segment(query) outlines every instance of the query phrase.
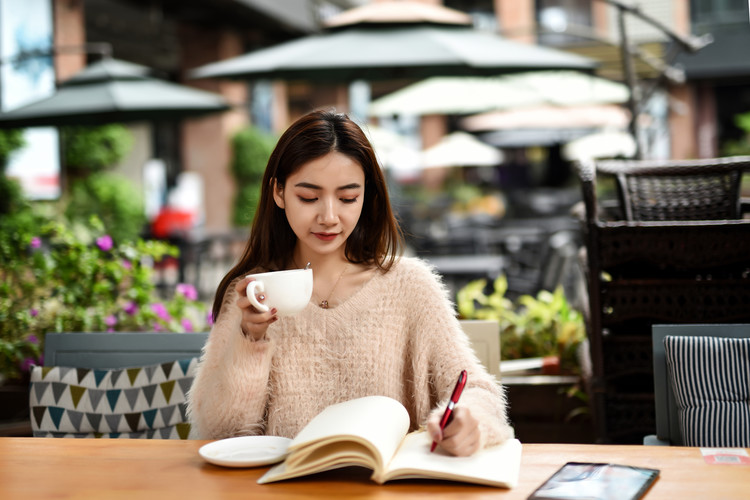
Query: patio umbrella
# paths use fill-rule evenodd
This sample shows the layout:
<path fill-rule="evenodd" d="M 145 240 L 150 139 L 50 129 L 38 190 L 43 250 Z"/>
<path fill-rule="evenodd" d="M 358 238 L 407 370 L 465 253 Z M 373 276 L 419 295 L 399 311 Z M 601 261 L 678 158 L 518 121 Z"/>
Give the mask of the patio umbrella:
<path fill-rule="evenodd" d="M 421 4 L 417 6 L 410 2 L 377 2 L 342 13 L 330 21 L 328 31 L 197 68 L 190 75 L 197 78 L 252 78 L 299 79 L 342 82 L 358 80 L 373 80 L 428 77 L 438 75 L 496 75 L 501 73 L 539 69 L 569 69 L 593 71 L 596 63 L 591 59 L 553 49 L 511 41 L 491 32 L 474 29 L 470 26 L 470 18 L 464 14 L 441 6 Z"/>
<path fill-rule="evenodd" d="M 421 157 L 421 165 L 424 168 L 437 167 L 496 166 L 503 161 L 503 154 L 496 148 L 484 143 L 467 133 L 458 131 L 444 137 L 435 145 L 423 151 Z"/>
<path fill-rule="evenodd" d="M 171 120 L 229 110 L 230 106 L 224 98 L 219 95 L 149 77 L 149 68 L 120 60 L 104 58 L 62 83 L 52 96 L 0 114 L 0 128 L 20 128 L 40 126 L 89 125 L 140 121 Z"/>
<path fill-rule="evenodd" d="M 621 131 L 611 131 L 605 130 L 581 137 L 566 144 L 562 149 L 562 154 L 565 159 L 572 161 L 592 160 L 602 158 L 613 158 L 620 157 L 633 158 L 636 153 L 636 144 L 633 138 L 629 133 Z"/>
<path fill-rule="evenodd" d="M 599 104 L 595 105 L 569 106 L 557 106 L 545 105 L 499 111 L 492 111 L 471 116 L 461 120 L 461 127 L 470 132 L 491 130 L 530 128 L 608 128 L 627 129 L 630 119 L 630 114 L 628 110 L 621 106 L 613 104 Z"/>
<path fill-rule="evenodd" d="M 389 116 L 395 114 L 423 115 L 434 114 L 469 114 L 494 110 L 503 110 L 542 105 L 567 106 L 619 103 L 627 101 L 629 93 L 625 85 L 577 71 L 531 71 L 496 77 L 473 78 L 461 77 L 434 77 L 416 83 L 382 97 L 372 102 L 369 111 L 370 116 Z"/>

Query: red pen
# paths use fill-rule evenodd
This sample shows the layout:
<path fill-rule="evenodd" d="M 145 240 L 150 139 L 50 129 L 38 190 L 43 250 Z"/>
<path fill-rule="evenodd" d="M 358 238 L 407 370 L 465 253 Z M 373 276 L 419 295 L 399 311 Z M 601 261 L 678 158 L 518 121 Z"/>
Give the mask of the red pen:
<path fill-rule="evenodd" d="M 459 399 L 465 386 L 467 379 L 467 374 L 466 370 L 462 370 L 461 372 L 446 409 L 440 421 L 440 426 L 441 432 L 450 422 L 453 415 L 453 410 Z M 433 452 L 437 445 L 437 441 L 433 441 L 430 451 Z"/>

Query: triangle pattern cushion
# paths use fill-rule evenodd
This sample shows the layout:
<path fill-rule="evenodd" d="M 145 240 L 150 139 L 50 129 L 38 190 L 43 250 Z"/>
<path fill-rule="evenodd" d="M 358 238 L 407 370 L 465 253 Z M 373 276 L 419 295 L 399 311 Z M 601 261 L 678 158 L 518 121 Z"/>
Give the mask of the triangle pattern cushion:
<path fill-rule="evenodd" d="M 70 367 L 33 367 L 31 371 L 31 383 L 29 399 L 33 436 L 66 437 L 147 438 L 187 439 L 190 428 L 186 415 L 187 393 L 192 383 L 198 361 L 197 356 L 168 363 L 112 370 L 92 370 Z"/>
<path fill-rule="evenodd" d="M 665 353 L 669 378 L 678 408 L 680 427 L 684 445 L 703 447 L 750 447 L 750 339 L 689 336 L 668 336 L 664 338 Z"/>

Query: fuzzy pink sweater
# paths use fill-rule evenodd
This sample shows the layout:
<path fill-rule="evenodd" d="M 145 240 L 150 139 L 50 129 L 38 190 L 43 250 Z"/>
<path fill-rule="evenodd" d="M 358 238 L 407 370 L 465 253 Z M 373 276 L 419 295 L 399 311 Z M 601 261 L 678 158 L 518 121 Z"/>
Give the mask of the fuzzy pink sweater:
<path fill-rule="evenodd" d="M 477 360 L 457 319 L 445 288 L 434 271 L 419 259 L 401 257 L 388 273 L 376 273 L 373 278 L 344 302 L 331 309 L 322 309 L 312 302 L 297 316 L 281 318 L 269 327 L 266 340 L 250 341 L 241 334 L 240 314 L 233 285 L 229 287 L 218 319 L 204 348 L 197 374 L 188 397 L 188 412 L 195 437 L 209 439 L 262 434 L 294 437 L 314 416 L 331 404 L 369 395 L 385 395 L 400 401 L 410 414 L 412 431 L 424 424 L 432 411 L 443 412 L 460 370 L 468 369 L 468 383 L 458 405 L 469 407 L 479 421 L 484 446 L 499 443 L 512 436 L 513 432 L 507 421 L 504 390 Z"/>

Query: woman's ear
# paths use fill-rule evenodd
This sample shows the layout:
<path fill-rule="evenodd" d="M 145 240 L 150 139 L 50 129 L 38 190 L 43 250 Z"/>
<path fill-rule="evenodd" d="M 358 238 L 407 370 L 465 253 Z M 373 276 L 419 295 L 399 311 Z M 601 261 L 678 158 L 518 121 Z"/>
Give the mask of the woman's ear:
<path fill-rule="evenodd" d="M 284 195 L 283 187 L 279 185 L 276 179 L 273 179 L 272 182 L 273 195 L 275 203 L 280 209 L 284 210 L 285 208 L 284 198 L 283 193 Z"/>

